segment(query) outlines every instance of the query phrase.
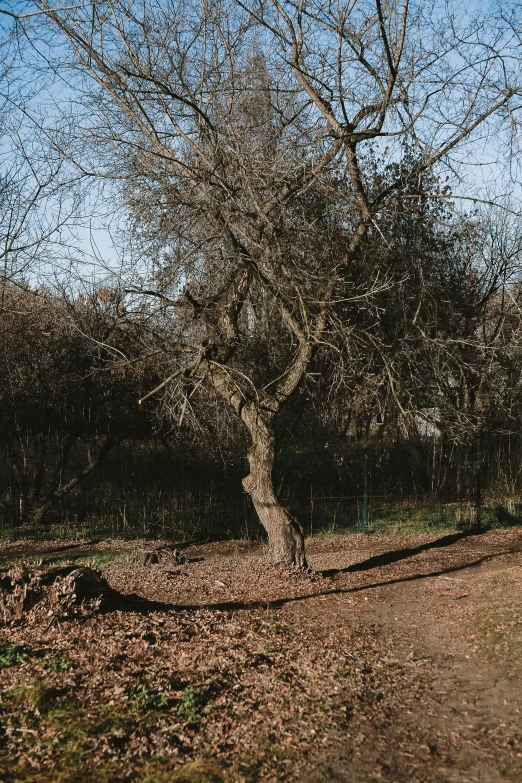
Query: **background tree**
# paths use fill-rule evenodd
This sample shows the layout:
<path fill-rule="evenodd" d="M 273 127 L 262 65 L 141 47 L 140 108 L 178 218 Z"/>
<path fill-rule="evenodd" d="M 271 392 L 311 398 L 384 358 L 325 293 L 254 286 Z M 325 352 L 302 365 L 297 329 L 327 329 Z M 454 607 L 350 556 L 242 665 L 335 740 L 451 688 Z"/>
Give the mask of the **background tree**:
<path fill-rule="evenodd" d="M 51 506 L 71 492 L 127 437 L 150 432 L 150 423 L 136 405 L 145 376 L 149 385 L 157 376 L 153 366 L 146 367 L 143 320 L 135 315 L 131 324 L 122 318 L 122 301 L 119 292 L 103 289 L 68 301 L 45 290 L 34 291 L 19 284 L 5 287 L 3 293 L 5 306 L 0 312 L 2 343 L 0 354 L 2 451 L 9 469 L 2 483 L 3 503 L 12 506 L 14 501 L 19 508 L 11 510 L 23 522 L 40 525 Z M 138 373 L 134 367 L 137 354 L 140 359 Z"/>

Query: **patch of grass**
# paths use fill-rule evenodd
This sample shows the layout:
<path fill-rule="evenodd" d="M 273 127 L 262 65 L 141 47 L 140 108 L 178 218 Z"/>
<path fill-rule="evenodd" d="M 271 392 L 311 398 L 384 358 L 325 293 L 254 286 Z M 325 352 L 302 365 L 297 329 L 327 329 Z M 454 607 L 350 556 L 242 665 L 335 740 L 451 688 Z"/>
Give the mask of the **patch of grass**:
<path fill-rule="evenodd" d="M 148 689 L 141 685 L 136 691 L 135 695 L 135 699 L 137 707 L 142 710 L 156 710 L 165 708 L 168 704 L 167 698 L 156 691 Z"/>
<path fill-rule="evenodd" d="M 12 776 L 4 778 L 11 783 L 113 783 L 118 779 L 118 775 L 117 771 L 113 765 L 96 765 L 95 770 L 86 765 L 80 765 L 74 768 L 43 770 L 39 772 L 33 770 L 8 768 Z M 1 760 L 0 762 L 0 774 L 2 773 Z"/>
<path fill-rule="evenodd" d="M 60 771 L 53 775 L 45 770 L 38 772 L 20 767 L 12 779 L 18 783 L 112 783 L 119 779 L 120 765 L 111 764 L 92 767 L 90 762 L 99 743 L 116 752 L 128 742 L 135 731 L 153 731 L 155 723 L 165 719 L 163 709 L 168 706 L 168 699 L 157 691 L 141 687 L 135 693 L 135 697 L 125 702 L 113 704 L 106 703 L 84 706 L 73 698 L 70 689 L 53 687 L 49 681 L 29 681 L 6 693 L 6 706 L 15 730 L 29 727 L 41 734 L 42 745 L 47 745 L 54 758 L 55 769 Z M 231 783 L 232 779 L 215 764 L 202 760 L 188 764 L 179 769 L 173 768 L 171 756 L 164 759 L 149 758 L 145 769 L 140 775 L 137 771 L 132 779 L 144 783 Z M 197 726 L 208 710 L 209 685 L 185 689 L 179 704 L 179 713 L 187 723 Z M 71 662 L 66 658 L 58 658 L 47 664 L 53 673 L 67 670 Z M 255 783 L 255 777 L 244 777 L 247 781 Z M 0 757 L 0 779 L 2 779 L 2 766 Z"/>
<path fill-rule="evenodd" d="M 0 639 L 0 669 L 18 665 L 24 661 L 28 657 L 30 653 L 24 646 L 17 644 L 6 644 L 4 639 Z"/>
<path fill-rule="evenodd" d="M 51 674 L 66 672 L 74 667 L 73 661 L 68 658 L 64 657 L 65 658 L 58 658 L 53 660 L 48 663 L 43 665 L 43 668 L 46 673 Z"/>
<path fill-rule="evenodd" d="M 139 783 L 223 783 L 240 779 L 236 776 L 231 778 L 216 762 L 202 759 L 184 764 L 181 768 L 172 769 L 172 762 L 168 762 L 160 768 L 152 770 L 148 769 L 138 774 Z M 254 779 L 250 778 L 245 778 L 250 783 L 255 783 Z"/>
<path fill-rule="evenodd" d="M 246 761 L 241 761 L 234 765 L 232 772 L 233 774 L 233 780 L 239 779 L 245 781 L 245 783 L 258 783 L 260 773 L 258 765 L 252 762 Z"/>
<path fill-rule="evenodd" d="M 19 705 L 26 704 L 31 710 L 37 710 L 41 715 L 46 715 L 59 706 L 63 709 L 68 701 L 67 698 L 67 691 L 53 686 L 50 686 L 44 681 L 36 683 L 31 683 L 19 686 L 11 693 L 15 704 Z"/>
<path fill-rule="evenodd" d="M 184 690 L 180 701 L 177 710 L 178 715 L 184 719 L 188 725 L 197 726 L 203 720 L 205 711 L 208 712 L 209 692 L 208 687 L 189 687 Z"/>
<path fill-rule="evenodd" d="M 456 505 L 432 506 L 408 506 L 389 509 L 376 510 L 371 513 L 370 524 L 370 531 L 377 534 L 391 533 L 396 534 L 403 534 L 455 530 L 463 519 L 467 519 L 469 515 L 468 508 L 463 509 Z"/>
<path fill-rule="evenodd" d="M 76 561 L 79 566 L 89 567 L 101 570 L 110 566 L 114 566 L 121 565 L 127 557 L 127 554 L 123 552 L 111 552 L 107 553 L 96 553 L 83 558 L 80 558 Z"/>
<path fill-rule="evenodd" d="M 90 735 L 95 735 L 104 734 L 110 731 L 132 732 L 136 728 L 137 724 L 142 722 L 143 717 L 139 712 L 135 704 L 130 703 L 122 705 L 115 704 L 97 705 L 96 714 L 89 719 L 85 725 L 85 731 Z"/>
<path fill-rule="evenodd" d="M 474 503 L 470 502 L 438 505 L 409 505 L 391 506 L 378 508 L 370 503 L 369 534 L 384 534 L 405 535 L 419 533 L 445 532 L 466 529 L 474 526 L 476 521 L 476 511 Z M 497 502 L 483 503 L 481 510 L 481 525 L 484 530 L 495 529 L 522 525 L 522 503 L 507 500 L 501 505 Z M 314 532 L 314 537 L 327 538 L 332 536 L 360 534 L 362 530 L 362 522 L 359 518 L 353 524 L 345 525 L 332 524 L 328 527 Z"/>

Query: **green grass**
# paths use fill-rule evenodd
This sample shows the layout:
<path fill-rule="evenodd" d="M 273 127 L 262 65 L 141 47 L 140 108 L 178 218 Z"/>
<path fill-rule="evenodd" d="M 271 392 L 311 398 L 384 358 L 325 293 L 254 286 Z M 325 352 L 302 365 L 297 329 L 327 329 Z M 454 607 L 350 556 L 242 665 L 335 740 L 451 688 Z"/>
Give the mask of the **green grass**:
<path fill-rule="evenodd" d="M 10 645 L 6 643 L 5 639 L 0 638 L 0 669 L 18 665 L 26 659 L 29 655 L 29 651 L 24 646 L 17 644 L 12 644 Z"/>
<path fill-rule="evenodd" d="M 16 687 L 12 693 L 12 698 L 15 705 L 21 707 L 25 706 L 31 710 L 36 710 L 42 715 L 50 715 L 51 717 L 55 714 L 61 715 L 62 713 L 70 711 L 72 707 L 72 702 L 68 697 L 67 690 L 52 686 L 45 681 L 41 681 L 36 683 L 29 683 Z"/>
<path fill-rule="evenodd" d="M 472 527 L 476 521 L 476 509 L 473 503 L 453 503 L 441 505 L 427 505 L 423 506 L 407 505 L 383 508 L 370 505 L 369 525 L 368 534 L 407 534 L 457 531 Z M 522 525 L 522 502 L 507 500 L 500 503 L 494 501 L 481 505 L 481 525 L 483 529 L 502 529 Z M 345 526 L 333 525 L 314 531 L 314 537 L 324 537 L 359 534 L 363 532 L 362 520 L 357 520 L 353 525 Z"/>
<path fill-rule="evenodd" d="M 148 689 L 141 685 L 136 691 L 135 696 L 135 700 L 137 707 L 141 710 L 157 710 L 162 709 L 168 706 L 168 702 L 167 698 L 156 691 Z"/>
<path fill-rule="evenodd" d="M 75 562 L 80 566 L 85 566 L 102 570 L 107 567 L 121 565 L 127 557 L 127 553 L 121 552 L 115 552 L 113 553 L 97 553 L 84 557 L 80 558 Z"/>
<path fill-rule="evenodd" d="M 379 534 L 385 533 L 402 534 L 456 530 L 462 523 L 471 524 L 473 519 L 474 511 L 468 507 L 462 508 L 453 506 L 446 506 L 404 507 L 400 508 L 377 510 L 371 514 L 370 531 Z"/>
<path fill-rule="evenodd" d="M 177 710 L 178 715 L 184 719 L 189 726 L 197 726 L 209 711 L 209 704 L 210 696 L 208 687 L 189 687 L 184 690 L 180 701 Z"/>
<path fill-rule="evenodd" d="M 65 658 L 57 658 L 44 665 L 43 666 L 44 671 L 49 674 L 55 674 L 59 673 L 66 672 L 73 668 L 74 664 L 72 660 L 68 658 L 64 657 Z"/>
<path fill-rule="evenodd" d="M 44 745 L 47 741 L 55 759 L 56 776 L 44 771 L 40 773 L 20 769 L 13 779 L 18 783 L 104 783 L 115 783 L 121 771 L 120 762 L 92 769 L 89 763 L 100 737 L 109 737 L 109 743 L 125 744 L 136 730 L 147 732 L 153 730 L 158 721 L 164 720 L 167 699 L 155 691 L 139 688 L 135 698 L 118 703 L 99 703 L 94 706 L 86 707 L 75 698 L 74 690 L 69 687 L 57 687 L 45 680 L 29 682 L 6 692 L 2 705 L 4 716 L 3 721 L 13 725 L 15 732 L 20 727 L 38 730 L 47 727 L 53 730 L 49 740 L 43 740 Z M 158 783 L 177 780 L 172 769 L 167 777 L 162 776 L 163 765 L 158 762 L 158 776 L 151 774 L 147 778 L 152 783 L 157 778 Z M 55 659 L 52 673 L 62 672 L 69 667 L 69 659 Z M 206 783 L 207 779 L 194 777 L 188 780 Z M 0 756 L 0 779 L 2 779 L 2 760 Z M 208 778 L 209 783 L 214 783 L 214 778 Z"/>
<path fill-rule="evenodd" d="M 115 783 L 120 777 L 121 768 L 111 763 L 97 765 L 94 769 L 87 763 L 81 763 L 75 768 L 62 768 L 37 772 L 33 770 L 21 769 L 14 769 L 10 766 L 6 768 L 13 775 L 5 779 L 13 783 Z M 176 770 L 171 767 L 160 767 L 155 771 L 138 772 L 131 778 L 137 783 L 222 783 L 241 780 L 241 777 L 228 777 L 216 763 L 201 760 L 187 764 Z M 249 783 L 256 783 L 258 778 L 246 775 L 241 776 Z M 3 771 L 2 760 L 0 756 L 0 776 Z"/>

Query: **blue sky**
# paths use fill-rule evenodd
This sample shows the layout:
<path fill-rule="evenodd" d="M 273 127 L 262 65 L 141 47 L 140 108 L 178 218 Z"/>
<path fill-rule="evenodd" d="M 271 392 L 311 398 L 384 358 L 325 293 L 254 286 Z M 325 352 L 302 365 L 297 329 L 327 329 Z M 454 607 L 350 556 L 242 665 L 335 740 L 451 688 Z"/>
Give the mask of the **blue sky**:
<path fill-rule="evenodd" d="M 125 259 L 125 236 L 123 215 L 115 208 L 117 201 L 112 183 L 98 184 L 84 180 L 81 185 L 85 194 L 82 211 L 74 224 L 66 224 L 56 236 L 56 255 L 42 266 L 42 272 L 49 277 L 55 269 L 62 270 L 67 269 L 67 260 L 75 257 L 75 267 L 78 273 L 88 278 L 105 276 L 110 269 L 118 270 Z M 508 137 L 499 134 L 489 133 L 460 148 L 458 158 L 453 161 L 459 171 L 449 170 L 454 194 L 458 196 L 497 200 L 501 203 L 509 200 L 513 209 L 519 210 L 522 198 L 520 185 L 518 153 L 513 157 L 511 168 L 506 165 Z M 44 124 L 50 132 L 61 112 L 74 108 L 74 91 L 58 77 L 48 82 L 41 74 L 31 73 L 31 60 L 35 62 L 35 53 L 28 42 L 26 64 L 4 80 L 1 86 L 4 94 L 11 94 L 19 79 L 26 96 L 25 115 L 20 115 L 21 123 L 20 132 L 28 146 L 34 145 L 35 128 L 44 120 Z M 22 13 L 34 9 L 34 3 L 18 0 L 0 0 L 0 8 Z M 463 9 L 470 14 L 486 5 L 474 1 L 467 4 L 449 2 L 449 7 Z M 0 140 L 0 157 L 5 162 L 10 158 L 9 135 L 4 135 Z M 78 171 L 66 162 L 63 166 L 64 178 L 72 180 L 78 176 Z M 6 32 L 13 28 L 14 21 L 0 14 L 0 26 Z M 461 204 L 466 211 L 473 206 L 472 202 L 462 200 Z M 53 210 L 52 199 L 47 202 L 47 209 Z M 443 12 L 444 4 L 440 3 L 440 11 Z M 34 85 L 38 85 L 38 90 L 33 92 Z"/>

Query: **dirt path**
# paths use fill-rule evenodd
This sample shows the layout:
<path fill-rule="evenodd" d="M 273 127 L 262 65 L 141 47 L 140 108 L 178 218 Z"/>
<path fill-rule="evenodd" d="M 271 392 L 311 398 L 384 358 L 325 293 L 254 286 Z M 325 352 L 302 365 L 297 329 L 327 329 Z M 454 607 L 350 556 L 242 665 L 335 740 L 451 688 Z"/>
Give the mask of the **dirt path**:
<path fill-rule="evenodd" d="M 319 773 L 312 774 L 309 781 L 385 781 L 389 783 L 416 781 L 456 783 L 522 781 L 522 678 L 519 673 L 522 660 L 522 559 L 519 536 L 507 533 L 494 540 L 494 536 L 458 541 L 446 548 L 426 549 L 396 564 L 379 567 L 379 580 L 372 568 L 354 585 L 354 572 L 334 575 L 335 589 L 342 591 L 328 600 L 311 598 L 307 606 L 287 606 L 284 611 L 316 626 L 323 633 L 342 630 L 346 625 L 372 627 L 406 678 L 400 695 L 399 718 L 383 728 L 365 727 L 363 741 L 352 751 L 335 758 Z M 320 567 L 333 556 L 313 549 L 313 566 Z M 377 582 L 389 583 L 364 589 Z M 375 558 L 376 553 L 369 549 L 368 556 Z"/>

